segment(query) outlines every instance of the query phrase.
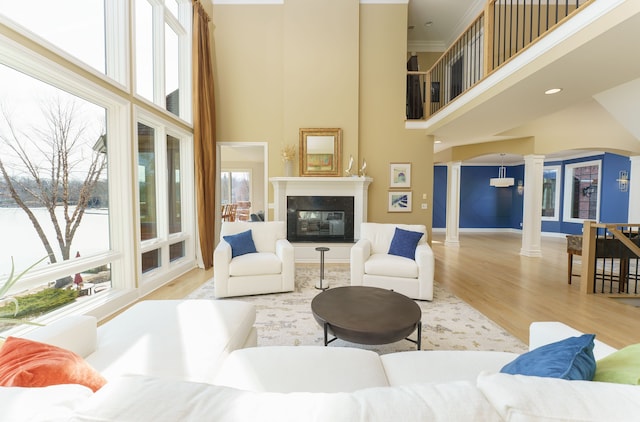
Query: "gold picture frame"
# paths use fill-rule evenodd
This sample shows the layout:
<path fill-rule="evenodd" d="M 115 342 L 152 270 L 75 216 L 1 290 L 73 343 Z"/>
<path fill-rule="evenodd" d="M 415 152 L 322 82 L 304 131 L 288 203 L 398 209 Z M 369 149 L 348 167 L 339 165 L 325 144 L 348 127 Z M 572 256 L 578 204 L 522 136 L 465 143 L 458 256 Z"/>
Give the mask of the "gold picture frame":
<path fill-rule="evenodd" d="M 338 128 L 301 128 L 299 132 L 300 141 L 299 154 L 299 167 L 301 176 L 339 176 L 341 170 L 342 130 Z"/>

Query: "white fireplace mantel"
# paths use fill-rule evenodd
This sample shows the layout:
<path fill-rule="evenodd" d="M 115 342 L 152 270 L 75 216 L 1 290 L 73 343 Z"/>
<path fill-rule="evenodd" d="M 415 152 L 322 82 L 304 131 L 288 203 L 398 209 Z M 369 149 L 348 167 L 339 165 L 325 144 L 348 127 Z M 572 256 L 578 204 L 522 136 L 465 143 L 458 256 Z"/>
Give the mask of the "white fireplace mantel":
<path fill-rule="evenodd" d="M 274 220 L 279 221 L 286 221 L 287 217 L 287 196 L 354 196 L 354 238 L 359 239 L 361 222 L 367 222 L 367 211 L 368 189 L 369 184 L 374 180 L 369 177 L 273 177 L 269 179 L 274 188 Z"/>

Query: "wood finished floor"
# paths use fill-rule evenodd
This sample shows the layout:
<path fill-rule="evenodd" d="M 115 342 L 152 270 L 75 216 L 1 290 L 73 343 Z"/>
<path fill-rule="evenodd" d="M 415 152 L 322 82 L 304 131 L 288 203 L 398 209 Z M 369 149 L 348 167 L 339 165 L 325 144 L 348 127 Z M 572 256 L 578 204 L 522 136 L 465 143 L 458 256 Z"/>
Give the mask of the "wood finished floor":
<path fill-rule="evenodd" d="M 567 284 L 567 259 L 565 238 L 543 237 L 541 243 L 543 257 L 533 258 L 520 255 L 521 235 L 514 233 L 461 233 L 459 247 L 444 246 L 444 233 L 434 233 L 432 246 L 436 259 L 435 279 L 446 289 L 462 299 L 524 342 L 528 344 L 528 325 L 534 321 L 561 321 L 583 332 L 595 333 L 598 339 L 619 348 L 632 343 L 640 343 L 640 308 L 618 302 L 607 295 L 585 295 L 579 292 L 580 277 L 574 277 L 571 285 Z M 212 277 L 213 270 L 193 270 L 150 294 L 144 299 L 176 299 L 183 298 Z M 580 272 L 579 257 L 575 258 L 574 273 Z"/>

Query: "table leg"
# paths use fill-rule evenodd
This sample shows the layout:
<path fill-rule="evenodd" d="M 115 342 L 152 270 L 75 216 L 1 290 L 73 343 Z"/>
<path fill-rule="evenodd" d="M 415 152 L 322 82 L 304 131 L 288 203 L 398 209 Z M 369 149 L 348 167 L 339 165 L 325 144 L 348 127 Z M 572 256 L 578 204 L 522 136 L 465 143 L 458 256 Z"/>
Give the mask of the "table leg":
<path fill-rule="evenodd" d="M 320 262 L 320 289 L 322 290 L 324 286 L 322 285 L 324 278 L 324 250 L 323 250 L 319 253 L 321 253 Z"/>
<path fill-rule="evenodd" d="M 572 272 L 573 254 L 570 252 L 568 252 L 568 284 L 571 284 L 572 280 Z"/>

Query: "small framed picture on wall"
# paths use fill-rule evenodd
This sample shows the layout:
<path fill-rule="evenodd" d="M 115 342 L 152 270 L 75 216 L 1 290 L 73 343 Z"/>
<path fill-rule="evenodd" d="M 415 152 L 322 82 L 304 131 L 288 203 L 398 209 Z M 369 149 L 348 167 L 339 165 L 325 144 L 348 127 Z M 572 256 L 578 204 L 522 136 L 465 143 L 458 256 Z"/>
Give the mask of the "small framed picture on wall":
<path fill-rule="evenodd" d="M 411 163 L 390 163 L 390 188 L 411 188 Z"/>
<path fill-rule="evenodd" d="M 412 191 L 389 191 L 388 195 L 388 212 L 411 212 L 412 208 Z"/>

